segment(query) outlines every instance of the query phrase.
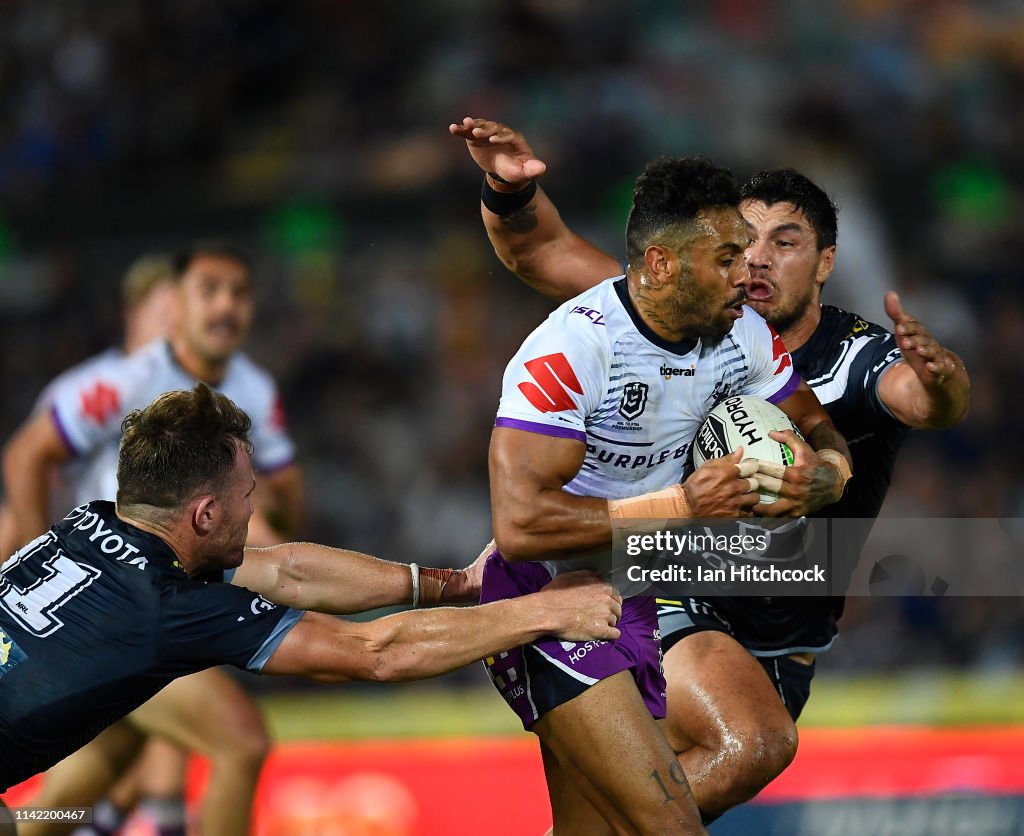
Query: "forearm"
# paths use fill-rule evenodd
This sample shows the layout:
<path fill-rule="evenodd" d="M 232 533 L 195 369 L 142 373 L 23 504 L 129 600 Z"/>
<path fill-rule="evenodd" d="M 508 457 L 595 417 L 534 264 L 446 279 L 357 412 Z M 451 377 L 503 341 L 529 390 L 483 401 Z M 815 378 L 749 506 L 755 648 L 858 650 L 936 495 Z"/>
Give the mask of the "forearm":
<path fill-rule="evenodd" d="M 812 428 L 806 437 L 807 442 L 816 452 L 831 449 L 840 453 L 852 468 L 852 456 L 845 440 L 831 421 L 821 421 Z"/>
<path fill-rule="evenodd" d="M 496 543 L 503 557 L 510 562 L 571 557 L 574 553 L 608 546 L 612 539 L 612 527 L 608 501 L 600 498 L 576 496 L 557 489 L 547 489 L 525 496 L 495 495 L 492 501 L 492 520 Z"/>
<path fill-rule="evenodd" d="M 411 573 L 408 565 L 384 560 L 358 552 L 310 543 L 287 543 L 267 549 L 246 550 L 258 559 L 271 560 L 276 569 L 266 588 L 257 590 L 271 601 L 298 609 L 337 614 L 354 613 L 385 606 L 409 603 L 412 597 Z"/>
<path fill-rule="evenodd" d="M 481 203 L 481 215 L 489 238 L 496 253 L 506 267 L 532 288 L 557 302 L 562 302 L 605 279 L 622 273 L 620 263 L 587 241 L 574 234 L 565 224 L 557 209 L 539 185 L 534 197 L 527 205 L 508 214 L 497 215 Z M 490 181 L 495 189 L 507 192 L 512 188 Z"/>
<path fill-rule="evenodd" d="M 947 349 L 943 350 L 953 370 L 949 377 L 927 386 L 918 381 L 916 397 L 915 420 L 912 426 L 921 429 L 941 429 L 949 427 L 963 420 L 968 411 L 970 398 L 970 380 L 965 365 L 959 356 Z"/>
<path fill-rule="evenodd" d="M 556 626 L 535 594 L 469 608 L 442 608 L 420 612 L 406 612 L 373 621 L 375 629 L 369 648 L 377 660 L 374 678 L 386 681 L 404 681 L 422 679 L 440 675 L 537 639 L 554 631 Z"/>

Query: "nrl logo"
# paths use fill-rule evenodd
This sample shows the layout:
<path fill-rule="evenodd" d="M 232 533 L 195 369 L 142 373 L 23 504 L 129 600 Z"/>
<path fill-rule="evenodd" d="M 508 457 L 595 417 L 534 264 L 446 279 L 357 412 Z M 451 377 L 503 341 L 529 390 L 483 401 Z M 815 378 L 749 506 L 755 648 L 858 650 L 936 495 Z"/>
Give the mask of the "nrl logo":
<path fill-rule="evenodd" d="M 649 387 L 646 383 L 638 382 L 630 382 L 624 386 L 619 412 L 627 421 L 635 420 L 643 413 L 646 405 Z"/>

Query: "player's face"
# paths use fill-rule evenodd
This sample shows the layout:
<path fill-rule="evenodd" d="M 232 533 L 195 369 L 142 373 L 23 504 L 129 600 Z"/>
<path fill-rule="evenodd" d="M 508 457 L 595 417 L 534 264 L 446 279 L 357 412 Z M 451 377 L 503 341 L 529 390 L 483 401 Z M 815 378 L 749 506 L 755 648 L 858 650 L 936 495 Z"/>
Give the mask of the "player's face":
<path fill-rule="evenodd" d="M 733 209 L 715 209 L 704 214 L 697 220 L 699 232 L 693 242 L 680 253 L 681 273 L 678 286 L 668 301 L 666 319 L 680 323 L 684 333 L 712 342 L 719 340 L 730 331 L 735 321 L 742 316 L 748 273 L 742 255 L 750 240 L 740 213 Z"/>
<path fill-rule="evenodd" d="M 254 512 L 253 495 L 255 488 L 255 480 L 251 459 L 246 449 L 237 444 L 234 471 L 230 481 L 218 497 L 219 512 L 218 531 L 215 539 L 218 568 L 228 569 L 237 567 L 242 563 L 250 518 Z"/>
<path fill-rule="evenodd" d="M 253 318 L 253 307 L 251 277 L 245 265 L 231 257 L 214 254 L 199 254 L 179 281 L 179 288 L 181 333 L 189 349 L 206 362 L 224 363 L 245 339 Z"/>
<path fill-rule="evenodd" d="M 811 312 L 818 303 L 821 285 L 828 276 L 834 256 L 834 247 L 818 251 L 816 234 L 803 212 L 787 201 L 770 205 L 750 199 L 740 206 L 752 242 L 745 255 L 750 274 L 750 282 L 747 288 L 747 303 L 767 320 L 780 334 L 784 334 Z"/>

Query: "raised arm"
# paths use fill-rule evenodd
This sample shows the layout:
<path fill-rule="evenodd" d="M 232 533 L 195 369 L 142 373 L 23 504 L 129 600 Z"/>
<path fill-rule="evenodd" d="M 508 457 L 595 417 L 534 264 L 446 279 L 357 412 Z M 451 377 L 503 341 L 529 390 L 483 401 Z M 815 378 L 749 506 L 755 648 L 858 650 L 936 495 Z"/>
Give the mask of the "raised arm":
<path fill-rule="evenodd" d="M 465 140 L 471 156 L 485 174 L 481 205 L 481 213 L 485 228 L 497 255 L 507 267 L 535 290 L 559 302 L 568 300 L 603 280 L 623 273 L 620 262 L 568 228 L 554 205 L 534 179 L 546 171 L 546 164 L 536 158 L 522 134 L 498 122 L 467 117 L 449 126 L 450 134 Z"/>
<path fill-rule="evenodd" d="M 3 474 L 10 524 L 3 527 L 4 542 L 0 543 L 0 559 L 5 558 L 20 546 L 46 531 L 50 524 L 49 507 L 52 471 L 56 466 L 70 458 L 71 454 L 49 410 L 40 410 L 25 423 L 8 442 L 3 455 Z"/>
<path fill-rule="evenodd" d="M 232 578 L 232 583 L 258 593 L 275 603 L 310 611 L 340 614 L 360 612 L 379 607 L 411 603 L 413 596 L 412 573 L 408 564 L 387 561 L 358 552 L 308 543 L 288 543 L 268 548 L 247 548 L 243 562 Z M 462 570 L 417 568 L 421 606 L 470 601 L 478 595 L 478 584 Z"/>
<path fill-rule="evenodd" d="M 955 353 L 945 348 L 933 337 L 925 326 L 903 310 L 897 293 L 889 292 L 885 298 L 885 310 L 894 323 L 894 333 L 904 361 L 893 365 L 878 382 L 878 396 L 896 418 L 908 426 L 920 429 L 941 429 L 960 422 L 966 415 L 969 406 L 970 382 L 965 365 Z"/>
<path fill-rule="evenodd" d="M 433 677 L 548 635 L 556 635 L 567 641 L 609 640 L 618 638 L 620 632 L 614 626 L 621 614 L 621 599 L 611 586 L 583 572 L 562 575 L 538 593 L 470 608 L 444 608 L 419 612 L 407 612 L 364 623 L 352 623 L 309 612 L 294 626 L 262 669 L 267 674 L 296 675 L 327 682 L 351 680 L 402 681 Z"/>

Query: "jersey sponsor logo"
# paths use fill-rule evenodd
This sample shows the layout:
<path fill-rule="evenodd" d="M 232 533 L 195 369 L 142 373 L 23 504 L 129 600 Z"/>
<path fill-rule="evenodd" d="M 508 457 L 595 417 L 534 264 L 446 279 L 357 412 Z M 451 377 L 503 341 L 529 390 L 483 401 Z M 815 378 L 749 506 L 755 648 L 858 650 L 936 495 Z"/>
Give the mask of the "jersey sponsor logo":
<path fill-rule="evenodd" d="M 871 374 L 876 373 L 895 361 L 902 359 L 902 354 L 900 349 L 897 347 L 892 349 L 886 354 L 882 360 L 871 368 Z"/>
<path fill-rule="evenodd" d="M 250 608 L 254 616 L 263 613 L 272 611 L 275 609 L 276 605 L 261 595 L 256 595 L 258 596 L 251 601 Z"/>
<path fill-rule="evenodd" d="M 72 526 L 73 530 L 84 533 L 88 531 L 88 540 L 92 543 L 97 544 L 100 551 L 116 560 L 125 562 L 144 571 L 148 564 L 148 558 L 140 552 L 139 548 L 125 541 L 123 537 L 107 527 L 98 513 L 89 511 L 82 505 L 83 510 L 78 521 Z M 71 513 L 65 519 L 72 518 Z"/>
<path fill-rule="evenodd" d="M 0 629 L 0 678 L 7 674 L 23 661 L 28 658 L 27 655 L 3 629 Z"/>
<path fill-rule="evenodd" d="M 619 413 L 628 421 L 634 420 L 644 412 L 646 406 L 649 387 L 646 383 L 633 381 L 624 386 L 619 408 Z"/>
<path fill-rule="evenodd" d="M 695 367 L 692 363 L 688 368 L 675 368 L 665 365 L 660 368 L 659 373 L 667 380 L 678 376 L 693 377 L 695 374 Z"/>
<path fill-rule="evenodd" d="M 773 362 L 778 361 L 778 364 L 775 369 L 773 374 L 778 375 L 786 368 L 792 367 L 792 359 L 781 338 L 769 324 L 769 329 L 772 335 Z"/>
<path fill-rule="evenodd" d="M 843 339 L 847 339 L 859 333 L 866 331 L 870 328 L 870 324 L 866 321 L 858 317 L 855 321 L 849 333 Z"/>
<path fill-rule="evenodd" d="M 273 404 L 270 416 L 270 424 L 273 429 L 283 432 L 286 428 L 286 417 L 282 400 L 279 394 L 277 395 Z"/>
<path fill-rule="evenodd" d="M 117 388 L 101 380 L 80 393 L 80 406 L 82 415 L 92 420 L 98 424 L 103 424 L 113 415 L 120 411 L 120 400 Z"/>
<path fill-rule="evenodd" d="M 682 459 L 686 457 L 689 447 L 688 443 L 674 449 L 669 448 L 656 453 L 636 455 L 621 453 L 616 450 L 602 449 L 588 442 L 587 447 L 587 455 L 593 457 L 599 462 L 610 465 L 614 468 L 620 468 L 630 470 L 642 467 L 649 469 L 660 465 L 668 461 Z"/>
<path fill-rule="evenodd" d="M 593 640 L 582 643 L 576 645 L 571 652 L 568 652 L 568 661 L 574 666 L 588 654 L 597 648 L 608 644 L 609 642 L 601 640 Z"/>
<path fill-rule="evenodd" d="M 595 325 L 605 325 L 602 312 L 582 306 L 575 306 L 570 312 L 570 314 L 579 314 L 585 316 Z"/>
<path fill-rule="evenodd" d="M 525 363 L 525 367 L 535 382 L 520 383 L 518 387 L 530 403 L 541 413 L 558 412 L 574 409 L 576 405 L 572 396 L 567 389 L 582 395 L 583 389 L 568 360 L 562 352 L 536 358 Z"/>

